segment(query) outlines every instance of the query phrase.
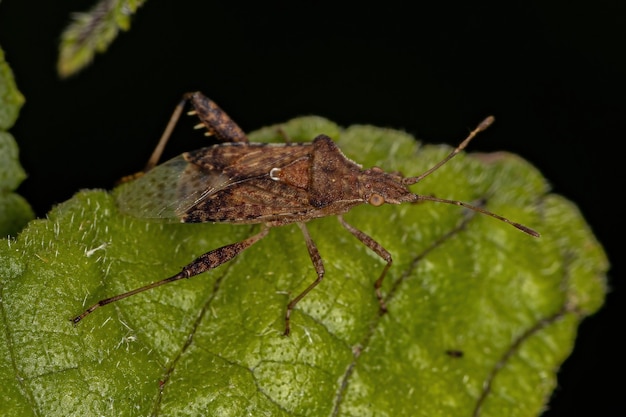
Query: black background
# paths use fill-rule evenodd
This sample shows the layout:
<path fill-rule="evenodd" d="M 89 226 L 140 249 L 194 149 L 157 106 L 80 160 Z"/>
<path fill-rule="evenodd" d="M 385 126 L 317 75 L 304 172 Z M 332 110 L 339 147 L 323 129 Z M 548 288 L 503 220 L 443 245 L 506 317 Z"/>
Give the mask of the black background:
<path fill-rule="evenodd" d="M 88 10 L 89 5 L 78 1 L 46 2 L 7 0 L 0 3 L 0 42 L 27 102 L 13 131 L 21 148 L 21 160 L 30 176 L 19 190 L 32 204 L 40 217 L 81 188 L 110 188 L 117 179 L 142 167 L 183 91 L 201 90 L 220 104 L 246 131 L 304 114 L 320 114 L 343 125 L 366 123 L 403 129 L 428 142 L 455 144 L 486 114 L 496 114 L 497 123 L 470 146 L 473 151 L 507 150 L 519 154 L 538 166 L 556 190 L 577 203 L 613 262 L 610 277 L 612 291 L 603 310 L 583 322 L 574 351 L 559 373 L 559 385 L 544 416 L 600 415 L 609 416 L 626 415 L 620 383 L 624 374 L 623 330 L 624 300 L 617 238 L 624 233 L 621 198 L 624 187 L 623 175 L 618 173 L 626 127 L 625 84 L 626 2 L 604 0 L 580 3 L 562 0 L 419 4 L 390 1 L 352 5 L 321 1 L 234 3 L 204 1 L 148 1 L 133 19 L 132 29 L 119 37 L 105 54 L 97 56 L 93 65 L 75 77 L 61 81 L 54 72 L 59 37 L 72 12 Z M 201 146 L 201 135 L 181 127 L 167 153 L 171 155 Z"/>

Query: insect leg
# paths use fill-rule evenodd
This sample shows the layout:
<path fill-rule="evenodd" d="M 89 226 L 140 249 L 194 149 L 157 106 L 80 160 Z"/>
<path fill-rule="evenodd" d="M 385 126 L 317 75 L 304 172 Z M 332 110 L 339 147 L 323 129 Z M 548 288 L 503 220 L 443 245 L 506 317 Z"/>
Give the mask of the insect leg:
<path fill-rule="evenodd" d="M 213 101 L 200 92 L 192 92 L 184 95 L 183 99 L 189 101 L 193 107 L 196 115 L 208 130 L 210 135 L 214 135 L 217 139 L 223 142 L 241 142 L 248 143 L 248 138 L 242 129 Z"/>
<path fill-rule="evenodd" d="M 171 116 L 169 121 L 157 144 L 144 168 L 143 173 L 147 172 L 153 168 L 157 165 L 161 157 L 166 144 L 168 141 L 178 121 L 186 103 L 187 99 L 184 99 L 179 102 Z"/>
<path fill-rule="evenodd" d="M 342 226 L 347 230 L 365 245 L 373 251 L 387 263 L 378 279 L 376 281 L 374 285 L 376 296 L 379 302 L 381 313 L 386 313 L 387 308 L 382 295 L 381 288 L 384 279 L 393 262 L 391 254 L 381 245 L 368 235 L 352 226 L 345 221 L 341 215 L 337 215 L 338 219 Z"/>
<path fill-rule="evenodd" d="M 191 113 L 197 115 L 201 122 L 207 129 L 209 135 L 213 135 L 219 140 L 223 142 L 248 142 L 248 138 L 242 129 L 214 102 L 200 92 L 191 92 L 183 95 L 183 97 L 176 107 L 167 125 L 144 170 L 145 173 L 156 166 L 187 102 L 191 104 L 194 109 Z"/>
<path fill-rule="evenodd" d="M 306 245 L 312 262 L 317 274 L 316 280 L 312 283 L 303 291 L 300 294 L 290 301 L 287 307 L 285 318 L 285 328 L 284 335 L 287 336 L 290 332 L 290 315 L 296 304 L 303 298 L 316 286 L 320 283 L 324 276 L 325 271 L 322 259 L 316 246 L 311 238 L 305 223 L 296 223 L 301 230 L 304 236 Z"/>
<path fill-rule="evenodd" d="M 172 282 L 185 278 L 189 278 L 215 268 L 231 260 L 240 253 L 266 236 L 269 231 L 269 227 L 264 227 L 260 232 L 242 241 L 227 245 L 210 251 L 202 255 L 184 267 L 181 272 L 173 276 L 115 296 L 101 300 L 71 320 L 75 325 L 88 315 L 98 308 L 123 299 L 144 291 Z"/>

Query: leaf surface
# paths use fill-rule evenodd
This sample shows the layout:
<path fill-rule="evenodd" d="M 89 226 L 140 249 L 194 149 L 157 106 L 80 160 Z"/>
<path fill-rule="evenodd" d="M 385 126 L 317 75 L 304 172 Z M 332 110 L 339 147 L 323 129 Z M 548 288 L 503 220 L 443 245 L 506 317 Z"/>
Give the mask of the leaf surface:
<path fill-rule="evenodd" d="M 165 224 L 119 215 L 113 191 L 83 191 L 50 212 L 47 219 L 32 221 L 16 240 L 0 242 L 0 262 L 2 330 L 0 377 L 3 386 L 0 403 L 6 415 L 109 415 L 132 416 L 160 415 L 383 416 L 527 416 L 540 414 L 555 386 L 557 369 L 571 352 L 579 322 L 602 306 L 605 293 L 606 256 L 573 203 L 553 194 L 539 172 L 520 158 L 511 154 L 460 155 L 412 188 L 417 192 L 476 203 L 539 231 L 543 237 L 535 239 L 499 221 L 451 206 L 433 203 L 381 207 L 359 206 L 344 217 L 349 223 L 369 234 L 392 254 L 394 261 L 382 288 L 389 311 L 381 317 L 373 286 L 385 263 L 342 228 L 334 217 L 307 223 L 327 268 L 325 278 L 293 311 L 291 336 L 282 336 L 286 303 L 316 278 L 300 230 L 292 225 L 272 229 L 268 236 L 230 262 L 197 277 L 167 285 L 100 308 L 74 327 L 68 320 L 98 300 L 168 277 L 202 253 L 253 235 L 259 226 L 214 224 Z M 280 126 L 295 141 L 309 140 L 321 132 L 333 137 L 347 156 L 363 164 L 416 176 L 450 152 L 447 147 L 420 144 L 407 134 L 366 125 L 343 129 L 324 119 L 308 116 Z M 276 125 L 250 134 L 252 141 L 278 141 L 280 136 Z"/>
<path fill-rule="evenodd" d="M 17 88 L 11 69 L 5 60 L 3 51 L 0 47 L 0 237 L 13 236 L 27 224 L 34 216 L 32 209 L 25 199 L 14 192 L 27 176 L 19 162 L 18 155 L 18 147 L 13 137 L 8 131 L 16 121 L 21 107 L 24 102 L 24 98 Z"/>

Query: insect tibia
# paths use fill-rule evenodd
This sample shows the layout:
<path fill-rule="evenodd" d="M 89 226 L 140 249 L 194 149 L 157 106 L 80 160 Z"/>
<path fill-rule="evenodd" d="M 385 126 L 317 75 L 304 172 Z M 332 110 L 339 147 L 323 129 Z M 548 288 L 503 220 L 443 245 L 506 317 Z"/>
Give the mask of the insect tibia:
<path fill-rule="evenodd" d="M 525 233 L 534 237 L 540 237 L 540 234 L 534 230 L 528 227 L 516 222 L 514 222 L 504 217 L 484 209 L 483 208 L 459 201 L 444 199 L 426 195 L 417 195 L 417 201 L 424 200 L 455 205 L 463 207 L 485 215 L 489 216 L 506 223 L 512 226 Z"/>
<path fill-rule="evenodd" d="M 144 168 L 144 172 L 148 172 L 157 165 L 162 155 L 166 145 L 178 121 L 186 103 L 186 99 L 183 98 L 176 107 L 168 122 L 165 129 L 160 138 L 158 143 L 150 157 Z"/>

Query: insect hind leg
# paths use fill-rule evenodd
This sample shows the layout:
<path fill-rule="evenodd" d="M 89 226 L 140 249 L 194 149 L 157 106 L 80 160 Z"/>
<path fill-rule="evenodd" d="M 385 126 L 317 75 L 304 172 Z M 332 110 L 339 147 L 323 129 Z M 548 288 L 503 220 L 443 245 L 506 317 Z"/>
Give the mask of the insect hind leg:
<path fill-rule="evenodd" d="M 170 277 L 144 286 L 100 301 L 90 307 L 79 315 L 71 319 L 72 323 L 77 324 L 88 315 L 98 308 L 129 297 L 139 293 L 176 281 L 183 279 L 187 279 L 216 268 L 221 265 L 233 259 L 243 251 L 265 237 L 269 234 L 270 227 L 263 227 L 260 232 L 242 241 L 230 244 L 210 251 L 197 258 L 189 264 L 183 267 L 182 271 Z"/>
<path fill-rule="evenodd" d="M 238 142 L 249 143 L 248 138 L 242 129 L 213 101 L 200 92 L 196 92 L 186 93 L 183 97 L 183 101 L 189 101 L 193 107 L 196 114 L 204 126 L 208 129 L 208 133 L 215 136 L 219 140 L 223 142 Z"/>
<path fill-rule="evenodd" d="M 176 107 L 168 123 L 143 171 L 146 172 L 155 167 L 158 163 L 162 155 L 164 149 L 186 105 L 188 101 L 194 109 L 189 113 L 197 116 L 201 122 L 200 126 L 206 127 L 208 135 L 215 136 L 219 141 L 226 142 L 237 142 L 248 143 L 248 139 L 244 131 L 213 101 L 200 92 L 197 91 L 184 94 L 183 97 Z"/>

